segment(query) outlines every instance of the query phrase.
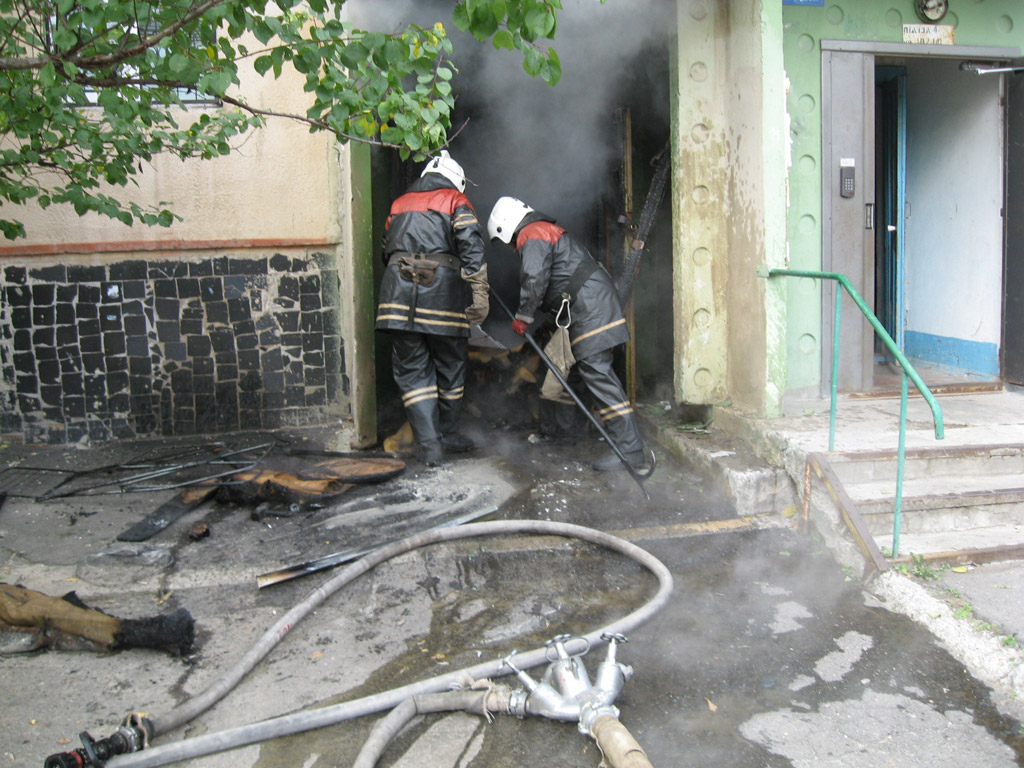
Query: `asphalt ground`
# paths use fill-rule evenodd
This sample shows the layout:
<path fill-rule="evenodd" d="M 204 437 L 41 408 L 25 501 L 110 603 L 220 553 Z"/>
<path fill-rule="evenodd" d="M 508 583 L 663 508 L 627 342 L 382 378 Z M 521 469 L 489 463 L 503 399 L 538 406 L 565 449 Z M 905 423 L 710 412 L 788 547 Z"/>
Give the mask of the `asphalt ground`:
<path fill-rule="evenodd" d="M 607 449 L 588 433 L 564 442 L 541 442 L 519 425 L 467 429 L 482 447 L 431 469 L 413 462 L 395 479 L 350 490 L 330 503 L 300 510 L 208 501 L 146 542 L 128 545 L 115 537 L 174 493 L 169 490 L 43 500 L 11 495 L 0 510 L 0 579 L 57 595 L 72 589 L 89 604 L 120 617 L 142 617 L 184 606 L 197 620 L 197 647 L 184 658 L 145 649 L 105 652 L 46 650 L 0 657 L 0 765 L 39 766 L 49 754 L 79 747 L 79 731 L 105 737 L 131 712 L 166 713 L 216 680 L 290 608 L 332 577 L 328 570 L 258 590 L 255 576 L 280 566 L 359 546 L 373 546 L 461 515 L 469 508 L 488 511 L 485 519 L 552 520 L 614 533 L 659 558 L 675 579 L 672 598 L 651 620 L 632 631 L 617 657 L 635 671 L 616 702 L 623 722 L 657 766 L 1024 766 L 1024 729 L 1000 694 L 976 677 L 923 624 L 889 608 L 835 561 L 816 537 L 797 533 L 784 516 L 742 516 L 709 478 L 657 448 L 658 467 L 646 485 L 649 502 L 626 472 L 594 474 L 588 463 Z M 556 635 L 585 633 L 636 609 L 654 592 L 654 579 L 633 560 L 588 543 L 555 537 L 508 536 L 439 544 L 402 554 L 332 595 L 302 622 L 223 700 L 154 745 L 197 737 L 283 714 L 331 705 L 542 645 Z M 490 723 L 465 713 L 423 715 L 403 730 L 382 757 L 381 766 L 597 766 L 597 746 L 568 722 L 500 716 Z M 370 716 L 181 763 L 205 768 L 321 768 L 351 765 L 377 717 Z M 108 466 L 167 444 L 158 443 L 82 451 L 10 446 L 7 463 L 80 469 Z M 187 533 L 196 522 L 206 522 L 211 535 L 195 541 Z M 317 435 L 292 434 L 291 443 L 319 448 Z M 592 673 L 605 650 L 595 647 L 582 659 Z"/>

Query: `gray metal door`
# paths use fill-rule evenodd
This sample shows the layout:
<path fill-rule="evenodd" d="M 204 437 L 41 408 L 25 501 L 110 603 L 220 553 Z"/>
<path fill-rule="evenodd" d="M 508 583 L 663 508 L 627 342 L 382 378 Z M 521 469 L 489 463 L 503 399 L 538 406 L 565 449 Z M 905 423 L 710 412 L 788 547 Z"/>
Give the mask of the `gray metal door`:
<path fill-rule="evenodd" d="M 875 117 L 874 94 L 875 87 L 874 58 L 870 53 L 825 50 L 822 54 L 823 232 L 822 270 L 844 274 L 869 307 L 874 306 L 875 157 L 874 148 Z M 843 296 L 840 319 L 839 388 L 845 391 L 871 390 L 873 378 L 873 329 L 849 297 Z M 836 283 L 830 280 L 823 285 L 822 390 L 827 390 L 831 383 L 833 333 Z"/>

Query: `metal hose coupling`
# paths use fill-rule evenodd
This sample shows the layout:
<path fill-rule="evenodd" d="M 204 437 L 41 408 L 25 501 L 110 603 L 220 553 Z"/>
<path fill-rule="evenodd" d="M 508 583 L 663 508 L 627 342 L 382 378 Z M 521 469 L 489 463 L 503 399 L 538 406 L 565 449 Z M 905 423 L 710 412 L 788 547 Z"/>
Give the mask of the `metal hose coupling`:
<path fill-rule="evenodd" d="M 512 713 L 521 719 L 529 714 L 567 722 L 578 722 L 580 708 L 578 703 L 567 700 L 546 681 L 537 682 L 528 673 L 515 667 L 511 660 L 514 653 L 503 660 L 505 665 L 514 672 L 526 690 L 522 691 L 513 691 L 510 696 L 509 708 Z"/>
<path fill-rule="evenodd" d="M 80 732 L 82 747 L 69 752 L 50 755 L 44 762 L 44 768 L 103 768 L 108 760 L 116 756 L 142 750 L 148 745 L 149 735 L 148 719 L 141 715 L 134 714 L 128 716 L 123 724 L 111 735 L 100 740 L 95 739 L 87 732 Z"/>
<path fill-rule="evenodd" d="M 632 667 L 617 662 L 617 646 L 628 641 L 626 637 L 617 633 L 606 633 L 601 636 L 608 644 L 606 658 L 600 663 L 593 683 L 581 658 L 591 649 L 586 639 L 567 635 L 559 635 L 551 639 L 546 645 L 552 658 L 541 681 L 537 681 L 513 665 L 511 655 L 503 661 L 516 675 L 527 690 L 513 692 L 510 704 L 513 713 L 520 717 L 530 714 L 567 722 L 576 722 L 583 733 L 590 734 L 590 725 L 599 714 L 610 714 L 618 718 L 618 711 L 613 704 L 625 683 L 633 674 Z M 582 649 L 570 652 L 569 645 L 583 642 Z"/>

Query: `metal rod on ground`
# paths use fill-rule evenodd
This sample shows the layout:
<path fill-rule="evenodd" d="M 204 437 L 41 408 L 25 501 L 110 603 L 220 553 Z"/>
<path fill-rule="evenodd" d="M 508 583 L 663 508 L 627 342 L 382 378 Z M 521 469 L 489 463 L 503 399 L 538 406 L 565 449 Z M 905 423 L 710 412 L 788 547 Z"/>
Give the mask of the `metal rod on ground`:
<path fill-rule="evenodd" d="M 576 404 L 609 445 L 639 487 L 646 499 L 650 501 L 650 497 L 643 483 L 643 478 L 636 470 L 623 453 L 604 427 L 590 411 L 571 387 L 565 378 L 535 340 L 530 332 L 526 331 L 523 336 L 539 356 L 546 366 L 555 376 L 564 389 L 572 398 Z M 501 307 L 511 320 L 515 320 L 515 315 L 497 294 L 491 289 L 490 294 Z"/>
<path fill-rule="evenodd" d="M 379 549 L 387 544 L 396 543 L 392 541 L 387 543 L 352 549 L 328 555 L 299 564 L 283 568 L 257 576 L 257 585 L 259 589 L 309 574 L 325 570 L 350 561 L 356 560 Z M 497 506 L 491 506 L 471 511 L 429 529 L 431 531 L 461 525 L 491 514 L 497 511 Z"/>

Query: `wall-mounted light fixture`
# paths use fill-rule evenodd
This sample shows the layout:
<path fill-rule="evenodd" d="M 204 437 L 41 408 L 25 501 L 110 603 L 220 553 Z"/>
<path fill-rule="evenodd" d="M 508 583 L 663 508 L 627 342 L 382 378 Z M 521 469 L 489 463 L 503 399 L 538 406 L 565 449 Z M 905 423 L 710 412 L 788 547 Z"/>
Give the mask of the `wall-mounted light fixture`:
<path fill-rule="evenodd" d="M 1005 64 L 1000 64 L 988 62 L 979 62 L 965 61 L 960 63 L 959 70 L 968 72 L 972 71 L 979 75 L 1010 72 L 1017 72 L 1024 71 L 1024 66 L 1013 66 Z"/>

